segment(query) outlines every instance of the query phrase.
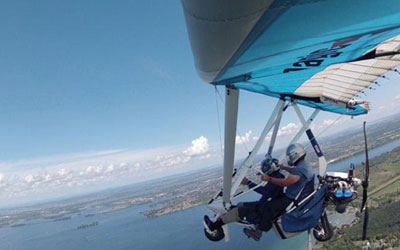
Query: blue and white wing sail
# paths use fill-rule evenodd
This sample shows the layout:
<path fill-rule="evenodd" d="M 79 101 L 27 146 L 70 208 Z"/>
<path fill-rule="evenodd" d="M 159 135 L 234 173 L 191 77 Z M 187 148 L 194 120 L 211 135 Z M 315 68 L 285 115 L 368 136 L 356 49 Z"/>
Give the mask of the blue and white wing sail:
<path fill-rule="evenodd" d="M 377 58 L 363 59 L 367 55 L 376 54 L 379 46 L 385 51 L 393 52 L 397 49 L 389 46 L 399 39 L 394 37 L 400 34 L 400 5 L 397 0 L 251 0 L 247 1 L 237 0 L 182 0 L 190 40 L 197 70 L 205 81 L 218 85 L 232 84 L 238 88 L 275 97 L 295 98 L 301 104 L 333 112 L 354 115 L 366 113 L 367 109 L 351 101 L 355 94 L 360 92 L 380 76 L 398 65 L 398 55 Z"/>
<path fill-rule="evenodd" d="M 382 55 L 389 54 L 389 55 L 371 59 L 367 59 L 345 63 L 334 64 L 317 73 L 303 83 L 294 93 L 294 95 L 310 98 L 320 98 L 320 102 L 349 108 L 355 108 L 357 104 L 361 104 L 366 110 L 368 104 L 354 98 L 359 93 L 377 81 L 382 76 L 389 71 L 394 69 L 400 65 L 400 36 L 396 36 L 380 44 L 371 51 Z"/>

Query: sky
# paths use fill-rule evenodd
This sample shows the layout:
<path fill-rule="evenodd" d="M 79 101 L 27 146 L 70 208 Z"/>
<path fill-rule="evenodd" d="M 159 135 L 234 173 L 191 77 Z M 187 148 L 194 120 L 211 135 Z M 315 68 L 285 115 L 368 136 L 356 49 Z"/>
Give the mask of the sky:
<path fill-rule="evenodd" d="M 5 205 L 19 204 L 94 191 L 107 187 L 136 183 L 164 176 L 221 164 L 222 158 L 220 141 L 223 125 L 223 103 L 213 86 L 203 83 L 196 73 L 180 1 L 149 0 L 145 1 L 45 1 L 1 1 L 0 6 L 5 11 L 0 18 L 0 204 Z M 400 99 L 400 75 L 393 72 L 387 74 L 389 80 L 382 79 L 376 90 L 368 90 L 364 99 L 371 102 L 372 110 L 367 116 L 352 118 L 325 113 L 318 117 L 313 127 L 316 133 L 332 134 L 353 126 L 360 126 L 363 120 L 372 121 L 396 112 Z M 237 143 L 237 158 L 246 156 L 266 122 L 276 99 L 241 91 Z M 277 147 L 283 147 L 301 125 L 290 109 L 282 120 Z M 216 90 L 223 96 L 224 89 L 220 87 Z M 309 115 L 312 110 L 305 108 L 305 114 Z"/>

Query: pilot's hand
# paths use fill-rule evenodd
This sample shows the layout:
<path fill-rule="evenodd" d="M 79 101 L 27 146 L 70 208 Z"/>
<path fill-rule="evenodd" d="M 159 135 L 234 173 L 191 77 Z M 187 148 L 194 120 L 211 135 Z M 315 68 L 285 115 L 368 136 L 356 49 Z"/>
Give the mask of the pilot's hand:
<path fill-rule="evenodd" d="M 269 181 L 271 177 L 267 175 L 263 174 L 265 175 L 262 175 L 261 179 L 264 181 Z"/>
<path fill-rule="evenodd" d="M 247 185 L 249 181 L 246 177 L 244 177 L 241 182 L 241 185 Z"/>

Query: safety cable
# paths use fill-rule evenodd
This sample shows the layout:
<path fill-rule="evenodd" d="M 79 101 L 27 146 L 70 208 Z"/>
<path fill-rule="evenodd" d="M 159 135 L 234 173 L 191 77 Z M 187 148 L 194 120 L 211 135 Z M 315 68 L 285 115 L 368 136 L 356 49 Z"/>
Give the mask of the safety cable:
<path fill-rule="evenodd" d="M 318 137 L 324 133 L 328 130 L 340 120 L 343 116 L 343 114 L 339 115 L 337 119 L 327 127 L 324 129 L 319 133 L 318 133 L 316 137 Z"/>

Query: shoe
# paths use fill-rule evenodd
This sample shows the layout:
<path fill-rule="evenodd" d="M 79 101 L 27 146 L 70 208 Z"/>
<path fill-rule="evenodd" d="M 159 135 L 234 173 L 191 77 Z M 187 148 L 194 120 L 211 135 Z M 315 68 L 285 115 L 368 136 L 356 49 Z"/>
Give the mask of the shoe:
<path fill-rule="evenodd" d="M 256 241 L 260 241 L 260 240 L 262 236 L 262 231 L 257 229 L 254 229 L 244 228 L 243 231 L 246 236 L 250 238 L 251 238 Z"/>
<path fill-rule="evenodd" d="M 208 228 L 212 231 L 214 231 L 219 228 L 223 226 L 224 224 L 224 223 L 219 217 L 214 223 L 206 214 L 204 217 L 204 221 Z"/>
<path fill-rule="evenodd" d="M 215 229 L 214 223 L 212 222 L 210 218 L 206 215 L 204 217 L 204 221 L 210 231 L 214 231 Z"/>

